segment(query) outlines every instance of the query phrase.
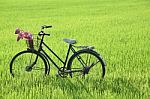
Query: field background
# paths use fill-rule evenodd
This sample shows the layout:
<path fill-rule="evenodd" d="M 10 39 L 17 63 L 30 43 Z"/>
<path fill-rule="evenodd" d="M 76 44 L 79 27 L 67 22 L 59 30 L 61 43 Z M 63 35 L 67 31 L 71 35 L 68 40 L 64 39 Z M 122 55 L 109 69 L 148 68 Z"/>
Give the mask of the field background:
<path fill-rule="evenodd" d="M 40 98 L 47 99 L 45 98 L 54 99 L 86 99 L 93 99 L 91 98 L 100 99 L 150 99 L 150 0 L 35 0 L 0 0 L 0 99 L 42 99 Z M 63 58 L 65 57 L 65 53 L 67 46 L 67 44 L 63 42 L 62 38 L 70 38 L 77 39 L 78 43 L 77 45 L 94 45 L 97 51 L 102 55 L 105 60 L 107 64 L 106 69 L 106 75 L 104 80 L 89 81 L 85 80 L 66 78 L 68 79 L 56 78 L 54 74 L 50 74 L 48 77 L 37 79 L 29 79 L 25 81 L 19 80 L 11 77 L 9 73 L 9 63 L 11 58 L 18 52 L 25 49 L 24 41 L 16 42 L 16 36 L 14 32 L 17 27 L 35 34 L 40 30 L 40 25 L 51 25 L 54 27 L 46 31 L 52 34 L 51 36 L 46 38 L 46 42 Z"/>

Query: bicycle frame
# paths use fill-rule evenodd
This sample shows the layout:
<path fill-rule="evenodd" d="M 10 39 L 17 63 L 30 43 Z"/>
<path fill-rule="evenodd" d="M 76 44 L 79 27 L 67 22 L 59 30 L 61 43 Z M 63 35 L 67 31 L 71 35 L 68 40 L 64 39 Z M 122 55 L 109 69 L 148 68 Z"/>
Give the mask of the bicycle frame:
<path fill-rule="evenodd" d="M 48 44 L 47 46 L 45 42 L 44 44 L 44 35 L 42 35 L 42 37 L 39 47 L 38 52 L 41 52 L 39 53 L 43 52 L 43 53 L 47 59 L 49 59 L 55 66 L 59 71 L 64 71 L 65 68 L 67 63 L 70 51 L 71 50 L 74 54 L 76 52 L 71 44 L 69 44 L 69 46 L 66 56 L 65 61 L 62 60 L 49 46 L 48 48 Z M 42 45 L 44 45 L 56 58 L 63 64 L 63 70 L 61 70 L 62 67 L 58 66 L 48 54 L 43 50 Z M 37 56 L 37 58 L 38 58 L 38 57 Z"/>

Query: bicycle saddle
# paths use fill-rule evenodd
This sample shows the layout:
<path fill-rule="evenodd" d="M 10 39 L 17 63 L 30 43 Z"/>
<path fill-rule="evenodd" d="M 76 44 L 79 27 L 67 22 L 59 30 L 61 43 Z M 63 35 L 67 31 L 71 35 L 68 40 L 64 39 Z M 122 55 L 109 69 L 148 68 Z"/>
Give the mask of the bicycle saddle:
<path fill-rule="evenodd" d="M 77 43 L 77 41 L 73 39 L 69 39 L 65 38 L 63 39 L 66 43 L 73 44 Z"/>

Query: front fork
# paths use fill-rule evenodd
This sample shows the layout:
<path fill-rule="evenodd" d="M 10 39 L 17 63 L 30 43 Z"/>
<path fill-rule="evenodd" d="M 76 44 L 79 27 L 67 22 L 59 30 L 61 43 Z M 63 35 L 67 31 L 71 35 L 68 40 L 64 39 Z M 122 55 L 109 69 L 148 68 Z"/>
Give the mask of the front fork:
<path fill-rule="evenodd" d="M 35 65 L 38 59 L 38 54 L 36 57 L 34 61 L 32 62 L 33 53 L 30 58 L 29 66 L 28 64 L 25 69 L 25 70 L 29 72 L 32 71 L 33 66 Z"/>

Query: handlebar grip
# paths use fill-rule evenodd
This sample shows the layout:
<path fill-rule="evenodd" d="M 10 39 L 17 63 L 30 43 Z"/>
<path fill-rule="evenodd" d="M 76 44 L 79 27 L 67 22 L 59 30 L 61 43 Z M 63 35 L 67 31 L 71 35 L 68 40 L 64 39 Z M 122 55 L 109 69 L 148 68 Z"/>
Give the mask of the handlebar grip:
<path fill-rule="evenodd" d="M 42 29 L 47 28 L 51 28 L 53 26 L 48 26 L 44 25 L 43 27 L 42 25 Z"/>
<path fill-rule="evenodd" d="M 51 35 L 49 34 L 43 34 L 49 36 Z"/>
<path fill-rule="evenodd" d="M 51 28 L 53 26 L 45 26 L 45 28 Z"/>

